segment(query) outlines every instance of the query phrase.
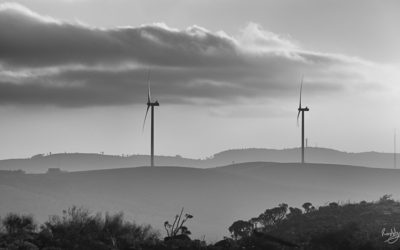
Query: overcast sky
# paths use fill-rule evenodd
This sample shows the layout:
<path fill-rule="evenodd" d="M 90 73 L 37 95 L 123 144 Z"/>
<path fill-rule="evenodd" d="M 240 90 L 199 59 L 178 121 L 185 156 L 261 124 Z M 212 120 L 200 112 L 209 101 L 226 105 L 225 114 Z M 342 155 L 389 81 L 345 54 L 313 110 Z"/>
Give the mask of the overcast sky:
<path fill-rule="evenodd" d="M 58 152 L 104 152 L 108 154 L 149 154 L 149 125 L 142 134 L 141 128 L 146 108 L 147 86 L 146 79 L 147 69 L 151 68 L 152 97 L 160 102 L 161 106 L 156 108 L 156 154 L 202 158 L 226 149 L 255 147 L 272 148 L 299 147 L 301 130 L 296 124 L 300 79 L 304 74 L 303 104 L 311 109 L 306 114 L 306 134 L 309 144 L 352 152 L 369 151 L 393 151 L 393 129 L 400 126 L 400 14 L 400 2 L 395 0 L 380 1 L 374 0 L 335 1 L 307 0 L 252 1 L 230 0 L 145 0 L 27 0 L 11 2 L 0 1 L 0 141 L 1 145 L 0 158 L 27 157 L 37 153 Z"/>

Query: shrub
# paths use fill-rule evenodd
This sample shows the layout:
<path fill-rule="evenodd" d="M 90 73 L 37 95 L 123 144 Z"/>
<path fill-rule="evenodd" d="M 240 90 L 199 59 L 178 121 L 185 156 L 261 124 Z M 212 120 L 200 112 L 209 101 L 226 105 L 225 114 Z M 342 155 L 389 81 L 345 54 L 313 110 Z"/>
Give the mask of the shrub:
<path fill-rule="evenodd" d="M 95 214 L 90 213 L 87 209 L 75 207 L 63 211 L 63 217 L 53 216 L 44 225 L 41 233 L 43 241 L 47 242 L 46 246 L 57 247 L 64 249 L 128 249 L 136 248 L 142 244 L 154 244 L 158 239 L 158 233 L 153 230 L 150 226 L 139 226 L 132 222 L 126 222 L 123 217 L 123 213 L 118 213 L 114 215 L 106 214 L 104 219 L 99 213 Z"/>
<path fill-rule="evenodd" d="M 11 235 L 13 234 L 17 234 L 21 235 L 24 234 L 28 234 L 34 232 L 36 228 L 36 224 L 35 224 L 32 216 L 30 215 L 21 215 L 14 213 L 10 213 L 3 219 L 2 220 L 2 224 L 6 231 L 6 233 Z"/>

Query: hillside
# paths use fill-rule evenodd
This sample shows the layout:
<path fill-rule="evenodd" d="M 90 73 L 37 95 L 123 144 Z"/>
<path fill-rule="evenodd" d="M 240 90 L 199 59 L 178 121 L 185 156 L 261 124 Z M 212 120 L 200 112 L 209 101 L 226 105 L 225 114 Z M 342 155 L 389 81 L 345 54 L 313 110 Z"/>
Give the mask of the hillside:
<path fill-rule="evenodd" d="M 226 230 L 237 218 L 246 218 L 258 213 L 266 208 L 275 206 L 283 202 L 299 207 L 307 200 L 317 206 L 333 201 L 343 202 L 350 201 L 373 200 L 387 193 L 393 194 L 395 199 L 400 197 L 398 186 L 400 171 L 391 169 L 378 169 L 328 164 L 291 164 L 256 162 L 231 165 L 223 167 L 205 169 L 163 166 L 153 168 L 145 167 L 87 171 L 57 174 L 27 174 L 0 172 L 0 196 L 4 202 L 0 208 L 0 215 L 13 211 L 33 214 L 41 221 L 46 220 L 50 214 L 60 214 L 62 210 L 73 205 L 82 205 L 94 211 L 108 211 L 113 212 L 124 211 L 128 217 L 140 223 L 149 223 L 162 231 L 163 221 L 171 219 L 182 207 L 195 216 L 188 226 L 197 238 L 204 235 L 208 241 L 215 241 L 230 233 Z"/>
<path fill-rule="evenodd" d="M 183 217 L 177 216 L 175 220 L 183 219 L 181 227 L 175 227 L 167 222 L 169 235 L 177 231 L 172 229 L 179 229 L 179 235 L 163 237 L 149 225 L 138 225 L 133 221 L 124 219 L 124 215 L 120 213 L 113 214 L 107 213 L 102 215 L 98 213 L 91 212 L 84 208 L 74 206 L 63 211 L 62 217 L 58 215 L 52 216 L 45 222 L 37 224 L 33 215 L 10 213 L 0 219 L 0 249 L 56 249 L 60 250 L 81 249 L 95 249 L 102 250 L 117 249 L 126 250 L 130 249 L 165 250 L 173 249 L 188 250 L 200 249 L 205 250 L 275 250 L 296 249 L 315 250 L 350 249 L 354 250 L 399 249 L 399 234 L 396 230 L 400 224 L 400 202 L 392 200 L 390 195 L 383 195 L 378 201 L 340 204 L 332 201 L 327 205 L 316 208 L 310 203 L 304 203 L 301 208 L 291 207 L 284 203 L 272 208 L 268 208 L 257 216 L 247 220 L 240 219 L 232 223 L 229 229 L 232 237 L 226 237 L 215 243 L 207 243 L 204 239 L 190 238 L 191 234 L 183 224 L 194 217 L 187 213 Z"/>
<path fill-rule="evenodd" d="M 399 235 L 396 230 L 400 225 L 400 202 L 395 202 L 389 195 L 385 195 L 373 202 L 362 201 L 358 203 L 349 203 L 339 204 L 335 202 L 316 208 L 309 203 L 304 203 L 302 208 L 295 208 L 283 203 L 273 208 L 269 208 L 249 219 L 235 221 L 229 228 L 235 241 L 223 240 L 230 245 L 229 249 L 319 249 L 352 249 L 356 250 L 377 249 L 399 249 Z"/>
<path fill-rule="evenodd" d="M 18 159 L 0 160 L 0 170 L 22 170 L 31 173 L 44 173 L 50 168 L 59 168 L 65 171 L 81 171 L 116 168 L 125 168 L 145 166 L 149 164 L 149 156 L 145 155 L 117 156 L 111 155 L 76 153 L 61 153 L 63 154 L 41 155 L 37 155 L 31 158 L 25 159 Z M 200 168 L 209 168 L 237 163 L 248 162 L 266 162 L 295 163 L 299 161 L 300 157 L 300 152 L 299 148 L 278 150 L 272 149 L 238 149 L 223 151 L 205 159 L 191 159 L 178 156 L 156 156 L 155 161 L 157 166 L 176 166 Z M 373 152 L 354 153 L 350 153 L 324 148 L 314 148 L 310 147 L 306 149 L 306 161 L 310 163 L 317 163 L 362 166 L 377 168 L 393 168 L 393 154 Z"/>
<path fill-rule="evenodd" d="M 37 155 L 27 159 L 18 159 L 0 160 L 0 170 L 22 170 L 28 173 L 45 173 L 50 168 L 58 168 L 64 171 L 83 171 L 104 169 L 117 168 L 127 168 L 144 166 L 148 165 L 149 156 L 143 156 L 145 155 L 121 156 L 96 154 L 82 153 L 61 153 L 63 154 L 41 155 Z M 156 156 L 156 162 L 165 166 L 199 166 L 200 160 L 195 160 L 178 157 L 162 156 Z"/>

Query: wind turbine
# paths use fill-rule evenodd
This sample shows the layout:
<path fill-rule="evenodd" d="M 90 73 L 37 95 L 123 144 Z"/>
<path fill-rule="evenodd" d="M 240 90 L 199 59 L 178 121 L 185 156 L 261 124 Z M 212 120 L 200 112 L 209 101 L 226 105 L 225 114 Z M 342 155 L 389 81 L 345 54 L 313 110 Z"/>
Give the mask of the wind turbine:
<path fill-rule="evenodd" d="M 144 128 L 148 112 L 151 107 L 151 167 L 154 167 L 154 107 L 156 106 L 160 106 L 159 102 L 157 100 L 154 102 L 153 103 L 151 99 L 150 82 L 150 70 L 148 70 L 147 81 L 148 87 L 147 104 L 147 108 L 143 124 L 143 131 L 144 129 Z"/>
<path fill-rule="evenodd" d="M 302 114 L 302 128 L 301 145 L 302 146 L 301 153 L 301 162 L 303 165 L 305 161 L 304 160 L 304 122 L 305 124 L 304 113 L 305 111 L 309 111 L 309 109 L 308 107 L 302 108 L 302 102 L 301 104 L 302 98 L 302 89 L 303 81 L 303 77 L 302 75 L 300 90 L 300 98 L 298 110 L 297 121 L 297 126 L 298 124 L 300 113 Z"/>

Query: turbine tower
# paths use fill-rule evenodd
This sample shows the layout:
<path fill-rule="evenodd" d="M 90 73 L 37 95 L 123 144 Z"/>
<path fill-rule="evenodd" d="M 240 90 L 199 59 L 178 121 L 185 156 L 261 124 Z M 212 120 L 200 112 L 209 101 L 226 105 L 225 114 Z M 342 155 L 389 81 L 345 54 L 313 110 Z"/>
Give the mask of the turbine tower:
<path fill-rule="evenodd" d="M 153 167 L 154 167 L 154 107 L 156 106 L 160 106 L 159 102 L 157 100 L 154 102 L 153 103 L 151 99 L 150 82 L 150 69 L 148 72 L 147 81 L 148 87 L 147 104 L 147 108 L 143 124 L 143 131 L 144 129 L 144 128 L 148 112 L 151 107 L 151 153 L 150 166 Z"/>
<path fill-rule="evenodd" d="M 298 124 L 299 117 L 301 112 L 302 116 L 302 128 L 301 145 L 301 163 L 304 164 L 304 129 L 305 125 L 304 112 L 309 111 L 309 109 L 308 107 L 302 108 L 302 102 L 301 104 L 302 96 L 302 89 L 303 81 L 303 77 L 302 75 L 300 90 L 300 98 L 298 110 L 297 121 L 297 126 Z"/>
<path fill-rule="evenodd" d="M 396 150 L 397 152 L 396 147 L 396 129 L 394 129 L 394 168 L 397 168 L 397 157 L 396 152 L 397 154 Z"/>

